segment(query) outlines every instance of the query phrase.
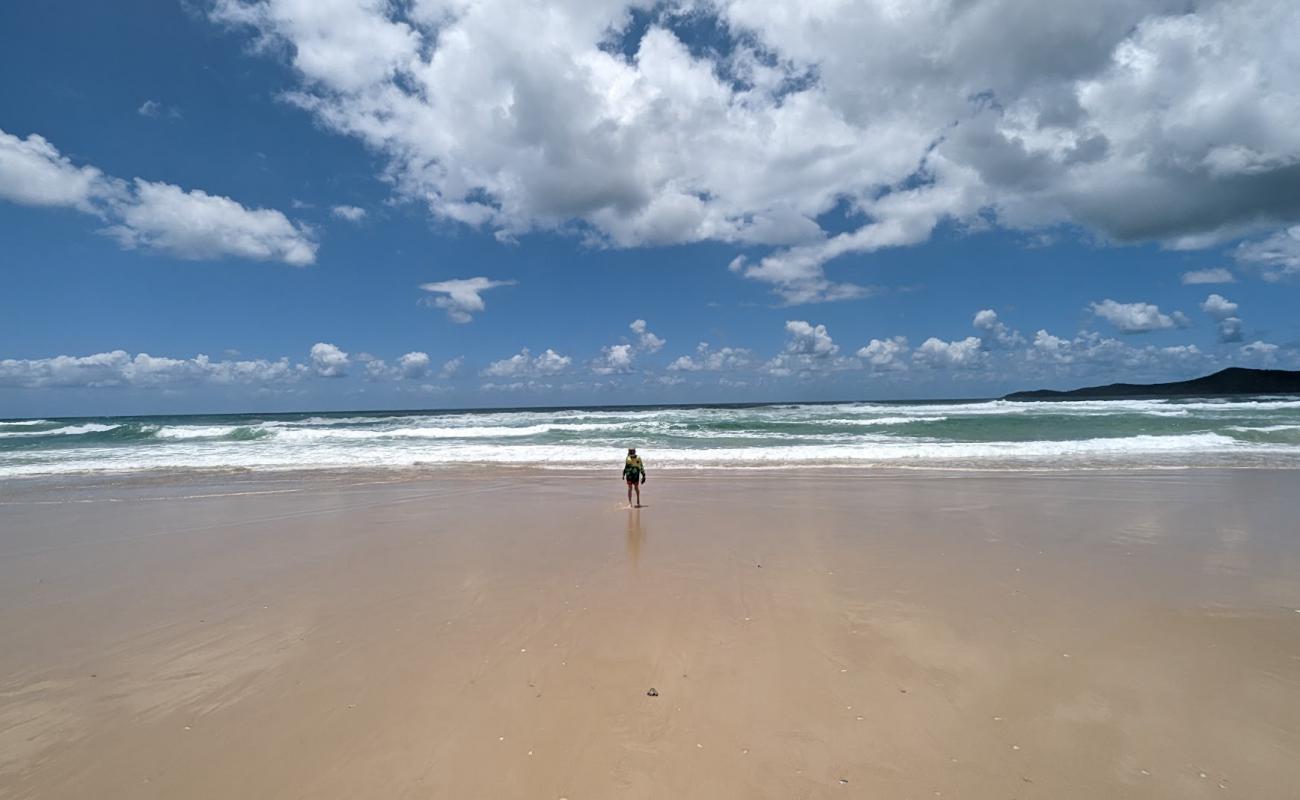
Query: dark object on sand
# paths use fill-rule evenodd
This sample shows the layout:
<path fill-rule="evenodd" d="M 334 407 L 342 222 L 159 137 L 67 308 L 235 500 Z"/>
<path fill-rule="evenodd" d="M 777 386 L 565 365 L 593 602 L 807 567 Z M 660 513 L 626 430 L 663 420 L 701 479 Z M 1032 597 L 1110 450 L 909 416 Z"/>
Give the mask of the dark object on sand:
<path fill-rule="evenodd" d="M 1136 384 L 1118 383 L 1066 391 L 1042 390 L 1016 392 L 1005 396 L 1005 400 L 1101 399 L 1143 397 L 1155 398 L 1170 397 L 1239 395 L 1300 394 L 1300 371 L 1255 369 L 1234 367 L 1225 369 L 1211 375 L 1186 381 L 1151 384 Z"/>
<path fill-rule="evenodd" d="M 652 687 L 648 690 L 646 694 L 651 697 L 655 697 L 660 696 L 656 689 Z"/>

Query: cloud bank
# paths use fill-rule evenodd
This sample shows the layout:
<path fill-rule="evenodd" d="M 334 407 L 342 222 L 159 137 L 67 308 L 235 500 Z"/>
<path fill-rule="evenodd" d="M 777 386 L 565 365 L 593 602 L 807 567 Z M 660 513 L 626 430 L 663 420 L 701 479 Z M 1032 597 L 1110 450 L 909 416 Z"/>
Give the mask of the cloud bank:
<path fill-rule="evenodd" d="M 939 226 L 1032 230 L 1069 224 L 1110 242 L 1155 241 L 1174 248 L 1198 248 L 1258 234 L 1237 256 L 1280 276 L 1300 270 L 1300 158 L 1299 5 L 1283 0 L 1069 0 L 938 0 L 934 2 L 778 3 L 767 0 L 720 0 L 643 5 L 611 0 L 307 3 L 294 0 L 215 0 L 212 19 L 253 35 L 268 53 L 286 53 L 298 82 L 287 98 L 328 128 L 361 141 L 380 156 L 397 197 L 425 205 L 433 216 L 492 231 L 504 241 L 535 231 L 571 231 L 598 245 L 620 247 L 708 241 L 731 243 L 743 251 L 732 270 L 770 285 L 788 303 L 860 298 L 868 288 L 826 276 L 825 264 L 839 256 L 925 242 Z"/>

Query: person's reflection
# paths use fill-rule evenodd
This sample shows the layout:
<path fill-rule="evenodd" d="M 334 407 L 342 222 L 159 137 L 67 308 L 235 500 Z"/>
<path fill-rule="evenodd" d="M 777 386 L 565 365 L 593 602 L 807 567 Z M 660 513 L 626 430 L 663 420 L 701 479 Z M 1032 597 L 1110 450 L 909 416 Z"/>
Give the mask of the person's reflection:
<path fill-rule="evenodd" d="M 631 509 L 628 514 L 626 541 L 627 552 L 630 564 L 634 567 L 638 564 L 641 548 L 645 538 L 645 530 L 640 522 L 640 509 Z"/>

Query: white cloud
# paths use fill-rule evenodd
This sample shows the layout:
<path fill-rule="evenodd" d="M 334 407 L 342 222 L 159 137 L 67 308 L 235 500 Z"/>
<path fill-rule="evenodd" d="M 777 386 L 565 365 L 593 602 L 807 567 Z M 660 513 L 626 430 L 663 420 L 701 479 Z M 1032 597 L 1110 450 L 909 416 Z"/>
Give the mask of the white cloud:
<path fill-rule="evenodd" d="M 619 344 L 602 348 L 600 356 L 592 363 L 591 368 L 593 373 L 602 375 L 631 372 L 634 359 L 633 344 Z"/>
<path fill-rule="evenodd" d="M 464 363 L 464 356 L 457 356 L 444 362 L 439 372 L 439 378 L 445 379 L 457 376 L 462 370 Z"/>
<path fill-rule="evenodd" d="M 633 372 L 633 362 L 639 353 L 656 353 L 665 345 L 665 340 L 659 337 L 649 330 L 645 320 L 637 319 L 628 325 L 635 337 L 635 341 L 631 343 L 626 342 L 603 347 L 599 356 L 591 362 L 590 367 L 594 374 L 604 375 Z"/>
<path fill-rule="evenodd" d="M 103 202 L 125 192 L 122 183 L 106 176 L 98 169 L 90 165 L 76 166 L 46 139 L 34 133 L 22 140 L 0 129 L 0 198 L 24 205 L 72 208 L 92 214 Z"/>
<path fill-rule="evenodd" d="M 1132 303 L 1120 303 L 1109 298 L 1100 302 L 1095 302 L 1090 305 L 1091 311 L 1097 316 L 1107 321 L 1123 334 L 1134 334 L 1186 326 L 1189 322 L 1181 312 L 1175 312 L 1171 315 L 1163 314 L 1155 304 L 1138 302 Z"/>
<path fill-rule="evenodd" d="M 1215 319 L 1220 320 L 1235 315 L 1238 309 L 1238 304 L 1230 301 L 1216 293 L 1211 293 L 1200 306 L 1204 312 Z"/>
<path fill-rule="evenodd" d="M 868 344 L 857 351 L 856 356 L 877 369 L 901 370 L 906 368 L 905 358 L 909 351 L 908 339 L 902 336 L 896 336 L 888 339 L 872 339 Z"/>
<path fill-rule="evenodd" d="M 213 361 L 201 354 L 189 359 L 155 357 L 143 352 L 133 356 L 121 350 L 83 356 L 63 355 L 37 359 L 0 359 L 0 385 L 24 388 L 94 388 L 120 386 L 154 387 L 203 382 L 215 384 L 272 384 L 294 381 L 303 376 L 305 369 L 300 365 L 291 365 L 287 359 L 269 360 Z"/>
<path fill-rule="evenodd" d="M 1239 307 L 1237 303 L 1230 301 L 1216 293 L 1211 293 L 1200 306 L 1205 313 L 1216 320 L 1216 327 L 1219 341 L 1226 343 L 1240 342 L 1244 335 L 1242 320 L 1236 314 Z"/>
<path fill-rule="evenodd" d="M 1240 342 L 1244 337 L 1244 331 L 1242 319 L 1234 316 L 1230 316 L 1219 320 L 1216 327 L 1219 341 L 1226 343 Z"/>
<path fill-rule="evenodd" d="M 136 110 L 139 115 L 151 118 L 159 118 L 166 117 L 172 119 L 178 119 L 182 116 L 180 110 L 174 107 L 165 105 L 159 101 L 148 99 L 143 102 Z"/>
<path fill-rule="evenodd" d="M 406 379 L 414 380 L 424 378 L 429 374 L 431 361 L 428 354 L 420 351 L 413 351 L 402 355 L 398 361 L 398 369 L 401 376 Z"/>
<path fill-rule="evenodd" d="M 549 348 L 534 358 L 528 348 L 523 348 L 519 353 L 511 357 L 493 362 L 481 373 L 488 377 L 518 377 L 541 376 L 558 374 L 568 369 L 572 361 L 571 357 L 561 355 Z"/>
<path fill-rule="evenodd" d="M 332 207 L 331 212 L 334 217 L 350 222 L 357 223 L 365 219 L 367 213 L 365 209 L 360 207 L 348 205 L 337 205 Z"/>
<path fill-rule="evenodd" d="M 1016 347 L 1025 344 L 1024 338 L 1019 332 L 1012 329 L 1000 320 L 996 312 L 990 308 L 976 312 L 972 323 L 975 328 L 985 331 L 990 334 L 997 345 L 1004 348 Z"/>
<path fill-rule="evenodd" d="M 345 376 L 350 362 L 348 354 L 336 346 L 330 343 L 318 342 L 311 347 L 310 356 L 312 370 L 318 375 L 322 377 L 336 378 Z"/>
<path fill-rule="evenodd" d="M 33 133 L 25 141 L 0 130 L 0 198 L 27 205 L 71 208 L 100 217 L 111 223 L 103 230 L 128 248 L 145 247 L 186 259 L 217 259 L 230 256 L 255 260 L 274 260 L 298 266 L 314 263 L 317 245 L 306 228 L 294 224 L 278 210 L 250 209 L 229 198 L 138 179 L 131 183 L 108 177 L 92 166 L 76 166 L 45 139 Z"/>
<path fill-rule="evenodd" d="M 838 352 L 839 348 L 833 341 L 824 325 L 818 325 L 814 326 L 805 321 L 797 320 L 786 321 L 785 328 L 790 337 L 787 341 L 785 351 L 791 354 L 810 356 L 816 358 L 829 358 Z"/>
<path fill-rule="evenodd" d="M 753 355 L 749 349 L 725 347 L 715 349 L 703 342 L 698 345 L 694 356 L 687 355 L 679 357 L 669 364 L 667 368 L 673 371 L 728 371 L 746 368 L 750 365 Z"/>
<path fill-rule="evenodd" d="M 637 343 L 639 348 L 644 351 L 650 353 L 657 353 L 667 342 L 648 330 L 646 321 L 642 319 L 636 319 L 628 326 L 637 337 Z"/>
<path fill-rule="evenodd" d="M 472 321 L 472 315 L 481 312 L 485 309 L 485 303 L 481 296 L 482 292 L 498 287 L 514 285 L 514 280 L 493 280 L 482 276 L 464 279 L 457 279 L 421 284 L 420 289 L 439 295 L 429 300 L 434 307 L 445 310 L 452 321 L 463 324 Z"/>
<path fill-rule="evenodd" d="M 1134 347 L 1118 339 L 1103 336 L 1095 332 L 1082 332 L 1072 339 L 1065 339 L 1054 335 L 1045 330 L 1039 330 L 1025 354 L 1028 363 L 1035 363 L 1059 369 L 1101 376 L 1112 381 L 1117 371 L 1138 372 L 1156 375 L 1166 374 L 1171 370 L 1186 370 L 1207 367 L 1211 361 L 1194 345 L 1180 345 L 1164 347 L 1147 346 Z"/>
<path fill-rule="evenodd" d="M 763 367 L 771 374 L 780 377 L 795 374 L 805 374 L 853 368 L 860 365 L 855 360 L 837 357 L 840 348 L 833 341 L 824 325 L 813 325 L 803 320 L 790 320 L 784 325 L 788 336 L 783 352 L 767 362 Z"/>
<path fill-rule="evenodd" d="M 292 0 L 216 0 L 213 19 L 256 32 L 270 53 L 287 53 L 300 83 L 290 99 L 326 127 L 354 137 L 380 153 L 398 197 L 426 204 L 436 217 L 494 230 L 504 240 L 535 230 L 576 231 L 598 243 L 621 247 L 706 240 L 783 248 L 735 271 L 770 284 L 789 303 L 862 296 L 866 288 L 827 278 L 822 265 L 838 256 L 924 242 L 939 224 L 1038 230 L 1066 222 L 1119 242 L 1150 240 L 1176 247 L 1202 247 L 1262 227 L 1275 229 L 1300 222 L 1296 177 L 1300 162 L 1300 89 L 1293 43 L 1300 34 L 1300 6 L 1269 0 L 1218 3 L 1163 0 L 1074 2 L 786 3 L 751 0 L 632 7 L 631 2 L 576 0 L 521 4 L 509 0 L 327 3 Z M 707 47 L 688 47 L 675 32 L 706 22 L 718 33 Z M 838 208 L 857 227 L 834 236 L 817 221 Z"/>
<path fill-rule="evenodd" d="M 317 366 L 326 372 L 317 372 L 327 377 L 340 377 L 346 374 L 346 368 L 350 359 L 364 365 L 366 379 L 373 381 L 417 381 L 427 378 L 431 371 L 431 360 L 427 353 L 416 351 L 409 352 L 399 357 L 395 365 L 367 353 L 359 353 L 351 359 L 335 347 L 333 352 L 321 349 L 321 361 Z M 317 355 L 314 347 L 313 356 Z"/>
<path fill-rule="evenodd" d="M 1240 346 L 1239 351 L 1241 356 L 1266 366 L 1270 366 L 1276 363 L 1280 347 L 1276 344 L 1259 341 Z"/>
<path fill-rule="evenodd" d="M 1208 268 L 1182 273 L 1181 282 L 1185 285 L 1219 284 L 1237 282 L 1231 271 L 1225 268 Z"/>
<path fill-rule="evenodd" d="M 987 354 L 982 348 L 982 340 L 977 337 L 968 337 L 961 340 L 945 341 L 935 337 L 930 337 L 918 347 L 913 356 L 914 361 L 933 368 L 971 369 L 983 366 L 987 360 Z"/>
<path fill-rule="evenodd" d="M 1243 243 L 1236 248 L 1234 256 L 1238 262 L 1244 265 L 1261 269 L 1264 279 L 1271 281 L 1278 281 L 1300 275 L 1300 225 L 1295 225 L 1283 231 L 1279 231 L 1262 240 Z"/>
<path fill-rule="evenodd" d="M 134 183 L 134 196 L 130 202 L 115 204 L 114 209 L 118 222 L 104 230 L 127 248 L 145 247 L 186 259 L 203 260 L 231 256 L 256 260 L 274 260 L 301 267 L 315 262 L 317 246 L 302 227 L 294 225 L 279 210 L 249 209 L 226 197 L 210 195 L 200 190 L 186 191 L 174 185 L 137 179 Z"/>
<path fill-rule="evenodd" d="M 1074 358 L 1072 343 L 1052 334 L 1041 328 L 1035 335 L 1031 348 L 1030 357 L 1035 357 L 1058 364 L 1067 364 L 1072 362 Z"/>
<path fill-rule="evenodd" d="M 728 265 L 729 270 L 747 278 L 772 284 L 773 290 L 789 306 L 866 298 L 875 292 L 872 288 L 846 282 L 834 282 L 825 278 L 821 264 L 830 258 L 824 255 L 832 245 L 811 245 L 801 249 L 783 252 L 763 258 L 758 264 L 752 264 L 743 256 L 736 257 Z"/>
<path fill-rule="evenodd" d="M 363 351 L 355 356 L 356 361 L 364 365 L 365 373 L 368 380 L 375 381 L 391 380 L 398 374 L 396 370 L 388 365 L 386 361 Z"/>

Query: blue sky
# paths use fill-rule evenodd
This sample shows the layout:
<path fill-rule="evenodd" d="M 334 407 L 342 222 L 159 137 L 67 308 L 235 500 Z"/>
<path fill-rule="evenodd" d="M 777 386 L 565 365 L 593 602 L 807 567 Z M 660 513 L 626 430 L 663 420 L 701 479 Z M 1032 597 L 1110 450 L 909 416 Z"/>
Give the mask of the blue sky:
<path fill-rule="evenodd" d="M 1230 365 L 1300 367 L 1300 118 L 1293 43 L 1300 14 L 1291 4 L 1062 4 L 1057 21 L 1007 1 L 890 15 L 869 2 L 806 6 L 746 2 L 652 6 L 577 0 L 552 4 L 434 3 L 163 2 L 134 3 L 5 4 L 0 17 L 0 417 L 122 413 L 986 396 L 1021 388 L 1188 377 Z M 915 42 L 939 43 L 918 57 Z"/>

